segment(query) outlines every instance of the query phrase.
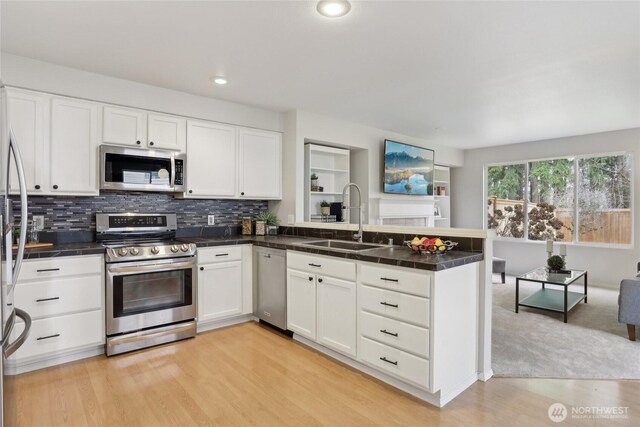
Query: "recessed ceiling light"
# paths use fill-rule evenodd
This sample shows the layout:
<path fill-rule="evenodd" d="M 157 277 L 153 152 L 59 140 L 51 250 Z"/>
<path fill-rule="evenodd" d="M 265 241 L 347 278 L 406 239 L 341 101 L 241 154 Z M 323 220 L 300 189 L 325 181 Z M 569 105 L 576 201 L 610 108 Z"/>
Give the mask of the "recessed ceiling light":
<path fill-rule="evenodd" d="M 216 84 L 221 85 L 225 85 L 229 82 L 228 81 L 225 77 L 219 76 L 214 76 L 210 78 L 210 81 Z"/>
<path fill-rule="evenodd" d="M 345 15 L 350 11 L 351 7 L 349 1 L 345 0 L 323 0 L 318 3 L 317 7 L 317 11 L 324 16 L 333 18 L 337 17 L 341 17 Z"/>

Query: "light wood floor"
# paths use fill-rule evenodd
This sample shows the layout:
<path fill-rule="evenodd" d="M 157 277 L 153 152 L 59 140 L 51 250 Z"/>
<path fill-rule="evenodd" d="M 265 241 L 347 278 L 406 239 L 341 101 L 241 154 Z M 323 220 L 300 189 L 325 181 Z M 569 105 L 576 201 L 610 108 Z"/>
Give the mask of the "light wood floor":
<path fill-rule="evenodd" d="M 27 426 L 95 425 L 106 426 L 177 426 L 200 425 L 241 426 L 249 425 L 272 426 L 440 426 L 640 425 L 640 382 L 537 379 L 492 379 L 486 383 L 478 382 L 441 410 L 431 406 L 254 323 L 248 323 L 202 334 L 193 339 L 110 358 L 102 356 L 16 376 L 15 395 L 18 408 L 18 425 Z M 571 406 L 629 406 L 628 418 L 616 421 L 602 420 L 569 419 L 559 424 L 552 424 L 547 415 L 549 405 L 559 401 L 571 410 Z"/>

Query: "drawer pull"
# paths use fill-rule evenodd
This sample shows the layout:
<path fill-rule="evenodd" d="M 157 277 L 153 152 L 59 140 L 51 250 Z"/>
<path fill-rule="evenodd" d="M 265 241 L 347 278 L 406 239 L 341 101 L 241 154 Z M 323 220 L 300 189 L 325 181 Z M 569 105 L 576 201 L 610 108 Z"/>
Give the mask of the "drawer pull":
<path fill-rule="evenodd" d="M 226 253 L 220 253 L 222 254 L 218 254 L 214 255 L 217 257 L 222 256 L 227 256 L 230 254 Z"/>
<path fill-rule="evenodd" d="M 36 302 L 44 302 L 49 301 L 58 300 L 61 298 L 59 297 L 49 297 L 51 298 L 47 298 L 37 299 Z"/>
<path fill-rule="evenodd" d="M 52 268 L 48 269 L 39 269 L 35 271 L 39 273 L 42 272 L 49 272 L 58 271 L 61 269 L 59 268 Z"/>
<path fill-rule="evenodd" d="M 380 302 L 381 305 L 390 306 L 388 307 L 398 308 L 398 304 L 393 304 L 385 302 Z"/>
<path fill-rule="evenodd" d="M 382 333 L 396 337 L 398 337 L 398 333 L 394 333 L 390 332 L 385 329 L 379 331 Z"/>
<path fill-rule="evenodd" d="M 307 265 L 314 267 L 320 268 L 321 266 L 322 265 L 311 263 L 310 263 Z"/>
<path fill-rule="evenodd" d="M 266 258 L 271 258 L 271 254 L 264 254 L 263 257 Z"/>
<path fill-rule="evenodd" d="M 380 279 L 384 281 L 395 282 L 399 282 L 399 280 L 397 279 L 385 278 L 387 277 L 381 277 Z"/>
<path fill-rule="evenodd" d="M 51 335 L 42 337 L 38 337 L 37 340 L 42 340 L 49 339 L 53 338 L 58 337 L 61 335 L 59 334 L 55 334 Z"/>
<path fill-rule="evenodd" d="M 380 361 L 381 360 L 388 363 L 392 364 L 396 366 L 398 365 L 398 362 L 396 361 L 392 361 L 390 360 L 385 357 L 380 357 Z"/>

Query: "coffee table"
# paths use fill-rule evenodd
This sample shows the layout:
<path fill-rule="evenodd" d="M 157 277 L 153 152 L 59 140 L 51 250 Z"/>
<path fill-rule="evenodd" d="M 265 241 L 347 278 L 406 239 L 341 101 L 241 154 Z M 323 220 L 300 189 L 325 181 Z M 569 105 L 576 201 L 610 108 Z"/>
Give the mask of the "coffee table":
<path fill-rule="evenodd" d="M 544 267 L 540 267 L 525 274 L 516 277 L 515 312 L 518 313 L 519 306 L 523 306 L 550 311 L 564 313 L 564 323 L 567 323 L 567 315 L 569 311 L 583 300 L 587 304 L 587 271 L 583 270 L 565 270 L 569 273 L 551 273 Z M 525 281 L 541 283 L 543 288 L 533 294 L 519 301 L 519 291 L 520 281 Z M 584 292 L 569 292 L 567 288 L 583 276 L 584 284 Z M 563 286 L 565 290 L 551 289 L 547 289 L 545 284 Z"/>

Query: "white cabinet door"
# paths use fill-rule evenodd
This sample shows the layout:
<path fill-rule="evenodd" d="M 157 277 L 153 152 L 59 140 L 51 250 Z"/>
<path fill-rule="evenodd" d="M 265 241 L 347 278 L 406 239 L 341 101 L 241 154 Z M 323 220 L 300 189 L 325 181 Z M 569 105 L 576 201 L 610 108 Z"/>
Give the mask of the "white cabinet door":
<path fill-rule="evenodd" d="M 287 278 L 287 328 L 292 331 L 315 341 L 316 337 L 316 285 L 314 275 L 294 270 L 288 269 Z"/>
<path fill-rule="evenodd" d="M 324 345 L 342 353 L 356 357 L 356 283 L 321 276 L 317 277 L 318 314 L 317 341 Z"/>
<path fill-rule="evenodd" d="M 240 151 L 240 197 L 255 199 L 282 199 L 281 181 L 282 177 L 281 135 L 274 132 L 246 129 L 239 129 Z"/>
<path fill-rule="evenodd" d="M 174 116 L 160 114 L 148 113 L 148 146 L 151 148 L 158 148 L 174 150 L 184 152 L 186 148 L 186 119 Z"/>
<path fill-rule="evenodd" d="M 88 195 L 98 195 L 97 174 L 98 124 L 98 105 L 94 103 L 64 98 L 53 98 L 51 103 L 50 178 L 48 193 L 53 194 Z"/>
<path fill-rule="evenodd" d="M 103 110 L 103 137 L 102 139 L 104 143 L 125 145 L 137 147 L 146 147 L 146 112 L 138 110 L 105 106 Z"/>
<path fill-rule="evenodd" d="M 207 264 L 200 266 L 198 281 L 198 322 L 202 322 L 224 318 L 242 314 L 243 310 L 242 273 L 242 261 L 234 261 L 232 262 L 227 262 Z"/>
<path fill-rule="evenodd" d="M 235 127 L 211 122 L 193 121 L 187 121 L 187 150 L 188 156 L 187 179 L 187 192 L 186 197 L 235 197 L 237 193 L 237 143 Z"/>
<path fill-rule="evenodd" d="M 31 195 L 43 194 L 48 188 L 48 171 L 49 165 L 47 139 L 48 133 L 48 122 L 49 96 L 42 94 L 12 90 L 7 91 L 8 100 L 9 122 L 15 136 L 17 144 L 21 154 L 25 173 L 27 192 Z M 11 165 L 11 176 L 10 181 L 11 193 L 19 193 L 19 186 L 15 167 Z"/>

